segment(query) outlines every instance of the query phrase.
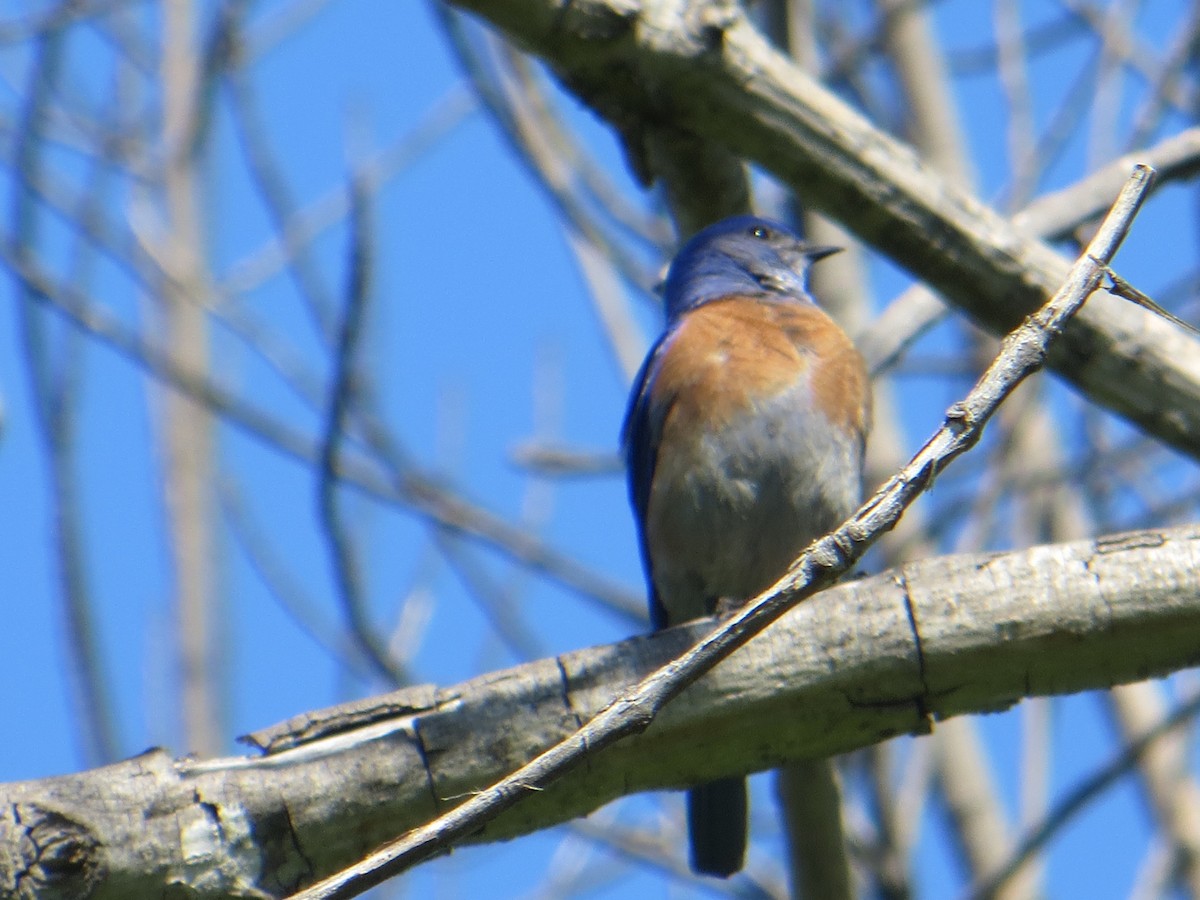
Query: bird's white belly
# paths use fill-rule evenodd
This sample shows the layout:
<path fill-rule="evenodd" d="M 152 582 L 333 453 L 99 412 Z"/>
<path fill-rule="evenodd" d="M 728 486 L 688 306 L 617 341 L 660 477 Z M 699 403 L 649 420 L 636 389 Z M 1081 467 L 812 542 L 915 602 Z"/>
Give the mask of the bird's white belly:
<path fill-rule="evenodd" d="M 648 538 L 654 548 L 653 579 L 670 622 L 679 622 L 711 613 L 718 599 L 745 600 L 771 585 L 810 541 L 837 526 L 857 506 L 861 493 L 861 451 L 859 441 L 806 410 L 799 391 L 787 393 L 718 432 L 697 431 L 690 445 L 657 464 L 648 512 Z"/>

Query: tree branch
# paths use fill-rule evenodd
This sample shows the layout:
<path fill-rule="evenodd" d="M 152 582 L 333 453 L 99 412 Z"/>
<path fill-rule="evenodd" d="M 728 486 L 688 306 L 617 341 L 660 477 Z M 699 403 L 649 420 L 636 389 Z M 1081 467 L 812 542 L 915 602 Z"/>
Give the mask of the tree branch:
<path fill-rule="evenodd" d="M 484 828 L 490 820 L 548 786 L 604 748 L 647 730 L 666 705 L 689 685 L 757 635 L 795 605 L 840 578 L 883 533 L 893 528 L 907 507 L 932 484 L 939 472 L 978 442 L 985 424 L 1020 382 L 1044 363 L 1050 343 L 1098 286 L 1101 273 L 1123 239 L 1153 180 L 1153 171 L 1137 166 L 1085 253 L 1072 268 L 1065 283 L 1041 309 L 1005 338 L 1000 352 L 965 398 L 948 409 L 944 423 L 914 457 L 850 518 L 831 533 L 811 543 L 778 582 L 748 602 L 667 666 L 643 679 L 632 692 L 622 694 L 572 734 L 497 783 L 428 824 L 383 847 L 358 864 L 296 895 L 297 900 L 329 900 L 354 896 Z"/>
<path fill-rule="evenodd" d="M 772 48 L 733 3 L 640 2 L 636 0 L 454 0 L 454 4 L 478 14 L 545 61 L 569 89 L 603 116 L 628 140 L 648 121 L 710 139 L 790 184 L 808 201 L 914 273 L 994 333 L 1006 333 L 1054 292 L 1065 276 L 1068 263 L 1045 244 L 1026 235 L 993 210 L 923 166 L 912 150 L 886 135 Z M 1099 296 L 1070 323 L 1046 364 L 1093 399 L 1185 454 L 1200 455 L 1200 342 L 1158 318 Z"/>
<path fill-rule="evenodd" d="M 469 836 L 474 843 L 510 839 L 587 813 L 617 797 L 843 752 L 899 734 L 926 732 L 932 719 L 1007 707 L 1023 697 L 1103 688 L 1195 665 L 1200 644 L 1200 526 L 1036 547 L 1016 553 L 954 556 L 921 561 L 833 588 L 796 608 L 664 709 L 647 731 L 617 743 Z M 201 897 L 283 896 L 354 861 L 387 839 L 425 823 L 561 740 L 648 674 L 671 661 L 713 625 L 702 621 L 661 633 L 544 659 L 444 688 L 425 685 L 313 713 L 249 736 L 265 755 L 205 760 L 172 760 L 160 750 L 86 773 L 0 786 L 0 895 L 19 883 L 45 890 L 52 878 L 60 896 L 159 898 L 168 885 L 187 886 Z M 75 865 L 55 870 L 51 852 Z"/>

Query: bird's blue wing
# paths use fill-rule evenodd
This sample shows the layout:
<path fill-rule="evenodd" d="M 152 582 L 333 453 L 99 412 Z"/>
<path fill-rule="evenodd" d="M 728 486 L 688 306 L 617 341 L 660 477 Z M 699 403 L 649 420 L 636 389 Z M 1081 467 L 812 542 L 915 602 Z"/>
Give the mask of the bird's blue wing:
<path fill-rule="evenodd" d="M 649 549 L 646 542 L 646 519 L 662 427 L 670 403 L 657 402 L 653 396 L 655 377 L 665 348 L 671 335 L 669 331 L 661 337 L 648 355 L 635 379 L 635 386 L 621 431 L 621 442 L 626 464 L 629 496 L 634 509 L 644 570 L 646 575 L 651 621 L 655 628 L 662 628 L 667 624 L 666 615 L 655 588 Z"/>

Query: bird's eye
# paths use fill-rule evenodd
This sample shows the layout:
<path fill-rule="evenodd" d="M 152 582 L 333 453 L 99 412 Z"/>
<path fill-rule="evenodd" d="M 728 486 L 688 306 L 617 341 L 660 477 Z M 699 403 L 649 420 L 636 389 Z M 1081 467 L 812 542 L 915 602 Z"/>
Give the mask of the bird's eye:
<path fill-rule="evenodd" d="M 759 239 L 763 239 L 764 240 L 768 238 L 770 233 L 768 229 L 762 226 L 755 226 L 750 231 L 751 235 Z"/>

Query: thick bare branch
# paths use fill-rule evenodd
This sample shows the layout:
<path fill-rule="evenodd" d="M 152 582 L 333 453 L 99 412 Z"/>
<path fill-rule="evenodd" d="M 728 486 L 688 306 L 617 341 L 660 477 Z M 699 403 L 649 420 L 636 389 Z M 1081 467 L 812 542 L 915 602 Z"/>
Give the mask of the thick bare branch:
<path fill-rule="evenodd" d="M 794 186 L 805 198 L 926 281 L 995 333 L 1005 333 L 1056 289 L 1065 276 L 1066 262 L 1046 245 L 1019 232 L 994 211 L 923 166 L 911 150 L 880 131 L 773 49 L 734 6 L 720 3 L 641 3 L 636 0 L 580 0 L 564 6 L 550 0 L 456 0 L 456 4 L 479 14 L 547 61 L 568 87 L 628 135 L 642 120 L 665 122 L 718 142 Z M 1101 404 L 1187 454 L 1200 454 L 1200 343 L 1147 313 L 1099 297 L 1074 320 L 1049 356 L 1048 365 Z"/>
<path fill-rule="evenodd" d="M 471 841 L 505 840 L 586 813 L 616 797 L 846 751 L 900 733 L 925 731 L 933 718 L 1004 708 L 1023 697 L 1106 687 L 1191 665 L 1200 639 L 1200 527 L 1142 532 L 1010 553 L 946 557 L 913 564 L 831 589 L 798 607 L 666 707 L 650 729 L 613 746 L 487 825 Z M 348 864 L 382 841 L 431 819 L 568 734 L 648 673 L 667 663 L 711 626 L 702 621 L 655 635 L 544 659 L 447 688 L 419 687 L 306 715 L 250 736 L 266 756 L 173 762 L 160 751 L 83 774 L 2 786 L 0 885 L 13 884 L 13 867 L 32 865 L 20 840 L 32 831 L 80 854 L 75 878 L 96 877 L 94 899 L 159 897 L 169 880 L 195 888 L 197 897 L 280 896 Z"/>
<path fill-rule="evenodd" d="M 668 665 L 646 677 L 631 692 L 621 695 L 572 734 L 486 790 L 428 824 L 378 850 L 363 861 L 297 895 L 304 900 L 330 900 L 355 896 L 485 826 L 489 821 L 582 764 L 591 755 L 649 727 L 665 706 L 700 676 L 748 642 L 795 605 L 840 578 L 884 532 L 891 529 L 915 499 L 932 485 L 938 473 L 979 441 L 983 427 L 1019 383 L 1043 364 L 1051 338 L 1057 335 L 1099 284 L 1101 269 L 1115 253 L 1145 197 L 1154 172 L 1137 167 L 1085 253 L 1072 268 L 1065 283 L 1046 304 L 1005 339 L 1000 353 L 963 400 L 949 408 L 944 423 L 912 459 L 851 517 L 831 533 L 811 543 L 778 582 L 751 600 Z"/>

